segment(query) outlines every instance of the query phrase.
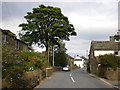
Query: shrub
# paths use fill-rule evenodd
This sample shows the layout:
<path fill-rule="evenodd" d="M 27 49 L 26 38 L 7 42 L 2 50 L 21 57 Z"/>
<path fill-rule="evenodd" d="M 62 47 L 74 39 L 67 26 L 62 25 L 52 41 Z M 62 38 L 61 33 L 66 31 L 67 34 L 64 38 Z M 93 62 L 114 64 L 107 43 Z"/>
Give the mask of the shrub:
<path fill-rule="evenodd" d="M 33 71 L 33 70 L 42 68 L 47 66 L 48 64 L 46 60 L 46 57 L 40 53 L 38 52 L 21 51 L 17 51 L 14 49 L 15 48 L 9 45 L 5 46 L 3 46 L 2 53 L 2 78 L 5 78 L 14 86 L 12 87 L 17 86 L 18 82 L 22 82 L 20 83 L 23 84 L 21 79 L 20 78 L 23 74 L 24 72 Z"/>
<path fill-rule="evenodd" d="M 104 55 L 100 55 L 99 57 L 101 65 L 101 66 L 115 68 L 120 67 L 120 57 L 116 56 L 113 54 L 108 54 Z"/>
<path fill-rule="evenodd" d="M 18 64 L 23 65 L 25 71 L 31 71 L 38 68 L 42 68 L 43 66 L 47 66 L 47 65 L 46 61 L 47 63 L 45 56 L 44 57 L 41 53 L 37 52 L 31 52 L 25 51 L 21 51 L 19 52 L 18 53 L 18 54 L 16 62 Z"/>

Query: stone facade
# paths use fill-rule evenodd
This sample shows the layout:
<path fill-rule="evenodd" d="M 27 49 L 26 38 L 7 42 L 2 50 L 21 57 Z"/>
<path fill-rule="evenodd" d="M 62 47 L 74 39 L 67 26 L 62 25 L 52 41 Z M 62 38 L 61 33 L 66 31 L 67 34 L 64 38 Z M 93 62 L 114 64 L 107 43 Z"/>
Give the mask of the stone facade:
<path fill-rule="evenodd" d="M 28 45 L 22 41 L 16 38 L 16 35 L 11 32 L 8 30 L 4 30 L 0 29 L 2 33 L 2 46 L 4 47 L 9 45 L 11 47 L 15 50 L 28 50 Z"/>
<path fill-rule="evenodd" d="M 0 89 L 2 86 L 2 31 L 0 29 Z"/>
<path fill-rule="evenodd" d="M 68 54 L 67 60 L 68 58 L 68 64 L 72 69 L 74 65 L 74 58 L 69 55 Z"/>

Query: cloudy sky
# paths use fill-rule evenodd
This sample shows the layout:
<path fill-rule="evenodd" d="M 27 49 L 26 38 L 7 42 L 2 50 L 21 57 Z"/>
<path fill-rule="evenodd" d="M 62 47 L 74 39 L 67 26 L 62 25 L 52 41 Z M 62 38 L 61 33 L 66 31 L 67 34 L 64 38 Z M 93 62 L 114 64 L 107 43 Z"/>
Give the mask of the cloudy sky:
<path fill-rule="evenodd" d="M 118 28 L 118 0 L 78 0 L 70 1 L 62 0 L 63 1 L 58 0 L 57 2 L 50 1 L 52 2 L 44 1 L 44 2 L 37 0 L 37 2 L 19 2 L 3 2 L 3 0 L 0 4 L 2 10 L 0 12 L 2 12 L 2 24 L 0 21 L 1 28 L 10 30 L 17 35 L 18 33 L 21 29 L 18 25 L 26 21 L 24 18 L 24 17 L 28 11 L 32 11 L 32 8 L 38 7 L 38 5 L 43 4 L 48 6 L 49 5 L 61 8 L 63 14 L 68 17 L 69 20 L 72 25 L 73 23 L 76 33 L 77 31 L 77 36 L 73 36 L 69 38 L 72 40 L 68 41 L 65 41 L 67 50 L 67 53 L 72 56 L 80 55 L 81 56 L 87 56 L 87 54 L 88 54 L 91 41 L 92 40 L 109 40 L 109 36 L 114 35 Z M 40 49 L 35 46 L 36 51 L 41 51 L 41 49 Z M 6 1 L 8 0 L 4 0 Z"/>

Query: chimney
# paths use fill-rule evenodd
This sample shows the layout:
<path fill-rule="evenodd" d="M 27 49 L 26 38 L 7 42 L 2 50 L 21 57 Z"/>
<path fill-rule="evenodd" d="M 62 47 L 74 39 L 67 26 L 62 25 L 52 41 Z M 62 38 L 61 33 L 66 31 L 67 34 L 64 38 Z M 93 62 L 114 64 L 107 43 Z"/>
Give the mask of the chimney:
<path fill-rule="evenodd" d="M 109 37 L 110 41 L 115 41 L 114 36 L 111 36 Z"/>

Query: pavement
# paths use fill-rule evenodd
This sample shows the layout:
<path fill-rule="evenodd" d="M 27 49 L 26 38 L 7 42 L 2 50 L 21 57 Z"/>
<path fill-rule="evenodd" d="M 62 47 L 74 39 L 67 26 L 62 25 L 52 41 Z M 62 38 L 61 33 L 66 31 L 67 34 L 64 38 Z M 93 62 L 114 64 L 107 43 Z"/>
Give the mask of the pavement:
<path fill-rule="evenodd" d="M 75 69 L 77 70 L 74 70 L 67 72 L 64 71 L 54 72 L 52 76 L 48 78 L 41 82 L 40 83 L 35 89 L 38 88 L 107 88 L 105 89 L 110 88 L 115 88 L 119 89 L 116 85 L 118 85 L 114 82 L 115 85 L 112 84 L 106 80 L 102 78 L 96 76 L 92 74 L 90 74 L 80 69 Z"/>
<path fill-rule="evenodd" d="M 97 78 L 107 84 L 108 84 L 114 88 L 119 89 L 120 90 L 120 81 L 114 81 L 102 78 L 90 73 L 87 73 L 91 76 Z"/>

